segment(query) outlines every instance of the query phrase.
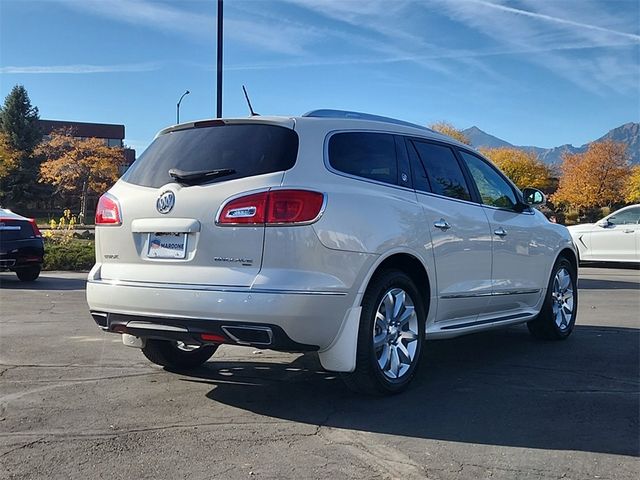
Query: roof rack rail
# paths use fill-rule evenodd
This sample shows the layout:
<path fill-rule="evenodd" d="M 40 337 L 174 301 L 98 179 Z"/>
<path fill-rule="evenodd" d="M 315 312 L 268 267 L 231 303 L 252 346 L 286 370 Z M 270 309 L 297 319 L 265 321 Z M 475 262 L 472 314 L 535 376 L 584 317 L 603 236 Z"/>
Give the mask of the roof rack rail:
<path fill-rule="evenodd" d="M 420 125 L 393 118 L 360 112 L 326 109 L 320 109 L 316 110 L 310 111 L 302 115 L 302 117 L 329 118 L 357 119 L 382 122 L 396 124 L 433 132 L 433 130 Z"/>

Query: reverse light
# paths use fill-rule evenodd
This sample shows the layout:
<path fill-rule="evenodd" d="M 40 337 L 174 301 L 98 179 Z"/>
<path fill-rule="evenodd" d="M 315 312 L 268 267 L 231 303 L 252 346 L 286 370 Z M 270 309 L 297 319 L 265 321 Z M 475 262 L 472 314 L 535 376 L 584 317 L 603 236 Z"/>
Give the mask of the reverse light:
<path fill-rule="evenodd" d="M 97 207 L 95 217 L 95 225 L 106 225 L 117 226 L 122 224 L 121 216 L 121 210 L 118 201 L 112 196 L 108 194 L 105 194 L 100 197 Z"/>
<path fill-rule="evenodd" d="M 290 189 L 288 190 L 274 190 L 245 196 L 234 199 L 227 203 L 218 216 L 217 223 L 221 225 L 245 225 L 296 224 L 312 222 L 317 219 L 321 212 L 324 201 L 324 194 L 317 192 L 305 190 Z"/>

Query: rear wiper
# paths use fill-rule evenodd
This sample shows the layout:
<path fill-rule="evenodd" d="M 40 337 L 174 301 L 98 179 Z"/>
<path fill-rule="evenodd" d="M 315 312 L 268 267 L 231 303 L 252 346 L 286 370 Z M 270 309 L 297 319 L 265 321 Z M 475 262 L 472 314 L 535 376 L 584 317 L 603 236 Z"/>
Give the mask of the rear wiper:
<path fill-rule="evenodd" d="M 179 169 L 172 168 L 168 172 L 169 175 L 180 183 L 184 183 L 189 185 L 193 185 L 201 183 L 206 183 L 207 181 L 236 173 L 236 170 L 229 168 L 195 171 L 183 171 Z"/>

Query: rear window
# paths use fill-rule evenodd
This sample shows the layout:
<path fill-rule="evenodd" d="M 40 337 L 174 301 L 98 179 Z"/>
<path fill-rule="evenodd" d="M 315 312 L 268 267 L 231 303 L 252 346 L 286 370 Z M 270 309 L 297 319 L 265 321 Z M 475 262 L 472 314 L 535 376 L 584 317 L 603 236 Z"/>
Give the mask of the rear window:
<path fill-rule="evenodd" d="M 351 132 L 336 134 L 331 137 L 329 143 L 329 163 L 336 170 L 357 176 L 392 184 L 398 184 L 398 169 L 394 136 L 389 134 Z"/>
<path fill-rule="evenodd" d="M 35 237 L 31 224 L 26 221 L 0 218 L 0 242 L 11 241 Z"/>
<path fill-rule="evenodd" d="M 230 168 L 236 170 L 234 174 L 210 180 L 216 182 L 287 170 L 294 166 L 298 150 L 298 137 L 295 131 L 288 128 L 273 125 L 251 124 L 233 124 L 208 127 L 194 128 L 167 133 L 159 136 L 132 165 L 123 176 L 124 181 L 138 185 L 157 188 L 174 181 L 167 172 L 173 168 L 185 171 L 199 171 Z"/>

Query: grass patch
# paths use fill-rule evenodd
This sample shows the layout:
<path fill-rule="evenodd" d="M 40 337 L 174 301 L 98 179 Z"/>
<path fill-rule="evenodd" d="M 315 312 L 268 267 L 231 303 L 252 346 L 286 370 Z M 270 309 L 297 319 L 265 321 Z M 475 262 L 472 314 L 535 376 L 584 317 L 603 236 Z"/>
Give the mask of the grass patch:
<path fill-rule="evenodd" d="M 44 270 L 67 270 L 71 271 L 90 270 L 95 263 L 94 240 L 72 239 L 69 242 L 61 243 L 49 240 L 45 240 Z"/>

